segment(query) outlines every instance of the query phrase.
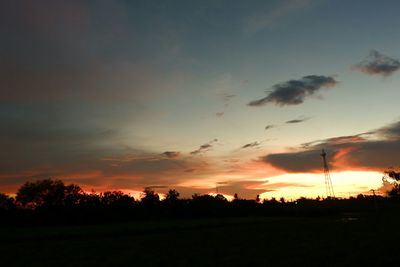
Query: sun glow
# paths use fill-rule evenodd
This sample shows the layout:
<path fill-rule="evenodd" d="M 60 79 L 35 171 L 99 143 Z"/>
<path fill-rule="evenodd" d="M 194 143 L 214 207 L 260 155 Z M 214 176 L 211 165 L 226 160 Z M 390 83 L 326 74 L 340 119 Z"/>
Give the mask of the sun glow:
<path fill-rule="evenodd" d="M 296 199 L 300 197 L 308 197 L 313 198 L 318 197 L 326 197 L 326 194 L 323 174 L 298 173 L 300 174 L 285 174 L 268 178 L 271 183 L 267 183 L 265 188 L 270 191 L 261 194 L 260 198 L 278 198 L 283 197 L 289 199 Z M 331 177 L 336 198 L 337 197 L 341 197 L 345 198 L 350 196 L 354 196 L 361 193 L 369 194 L 371 189 L 379 189 L 382 185 L 382 173 L 370 171 L 345 171 L 343 172 L 335 172 L 331 173 Z M 269 189 L 268 184 L 273 185 L 275 181 L 280 183 L 283 186 Z"/>

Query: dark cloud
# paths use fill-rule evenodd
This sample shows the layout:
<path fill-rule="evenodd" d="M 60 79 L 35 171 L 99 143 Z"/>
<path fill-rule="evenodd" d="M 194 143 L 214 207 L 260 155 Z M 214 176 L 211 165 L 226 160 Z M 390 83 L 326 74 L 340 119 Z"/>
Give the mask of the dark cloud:
<path fill-rule="evenodd" d="M 195 155 L 208 151 L 212 148 L 213 144 L 214 143 L 218 141 L 218 139 L 213 139 L 213 140 L 205 144 L 201 145 L 198 149 L 191 152 L 190 153 L 190 154 Z"/>
<path fill-rule="evenodd" d="M 400 139 L 400 121 L 388 125 L 379 129 L 372 131 L 366 134 L 375 134 L 381 137 L 381 138 L 385 138 L 391 140 L 396 140 Z"/>
<path fill-rule="evenodd" d="M 305 143 L 297 151 L 284 153 L 269 154 L 262 158 L 263 161 L 268 163 L 277 168 L 290 172 L 318 172 L 322 170 L 321 150 L 326 149 L 331 167 L 336 170 L 355 169 L 371 169 L 380 170 L 393 166 L 398 166 L 398 160 L 400 157 L 400 121 L 386 126 L 369 132 L 351 136 L 342 136 Z"/>
<path fill-rule="evenodd" d="M 256 141 L 254 142 L 253 142 L 246 144 L 241 147 L 241 149 L 256 147 L 258 147 L 261 143 L 257 141 Z"/>
<path fill-rule="evenodd" d="M 274 125 L 270 124 L 266 126 L 265 125 L 265 130 L 267 130 L 277 127 Z"/>
<path fill-rule="evenodd" d="M 224 112 L 218 112 L 214 114 L 218 117 L 222 117 L 224 114 Z"/>
<path fill-rule="evenodd" d="M 312 149 L 314 150 L 309 150 L 297 152 L 282 153 L 274 154 L 270 154 L 262 158 L 266 162 L 267 162 L 277 168 L 282 169 L 289 172 L 307 172 L 320 170 L 322 165 L 321 161 L 321 157 L 319 155 L 321 151 L 317 149 Z"/>
<path fill-rule="evenodd" d="M 295 119 L 284 122 L 287 124 L 291 124 L 300 123 L 308 120 L 311 118 L 298 118 L 300 119 Z"/>
<path fill-rule="evenodd" d="M 301 147 L 306 148 L 307 148 L 325 143 L 338 144 L 349 143 L 356 142 L 367 141 L 368 140 L 364 137 L 372 133 L 362 133 L 360 134 L 347 136 L 343 136 L 335 137 L 327 139 L 321 140 L 317 140 L 301 144 Z"/>
<path fill-rule="evenodd" d="M 180 156 L 180 152 L 174 151 L 166 151 L 161 154 L 165 156 L 168 158 L 176 158 Z"/>
<path fill-rule="evenodd" d="M 388 76 L 392 74 L 400 68 L 400 61 L 382 54 L 376 50 L 372 50 L 370 53 L 368 58 L 358 64 L 354 65 L 352 69 L 371 75 L 377 75 Z"/>
<path fill-rule="evenodd" d="M 271 92 L 265 97 L 257 100 L 252 101 L 247 105 L 252 106 L 262 106 L 268 103 L 274 103 L 279 106 L 290 105 L 295 105 L 303 103 L 306 97 L 310 96 L 314 94 L 319 90 L 324 87 L 332 87 L 336 85 L 337 81 L 332 77 L 326 76 L 312 75 L 308 75 L 310 76 L 305 76 L 298 80 L 292 80 L 274 85 Z"/>

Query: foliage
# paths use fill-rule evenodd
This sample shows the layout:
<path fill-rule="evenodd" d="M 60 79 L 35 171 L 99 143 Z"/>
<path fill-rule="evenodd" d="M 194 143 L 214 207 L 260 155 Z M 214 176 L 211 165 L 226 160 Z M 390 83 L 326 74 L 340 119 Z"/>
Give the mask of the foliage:
<path fill-rule="evenodd" d="M 1 193 L 0 194 L 0 210 L 7 211 L 15 209 L 15 207 L 16 207 L 14 198 L 11 197 L 5 194 Z"/>
<path fill-rule="evenodd" d="M 288 201 L 282 198 L 278 200 L 274 198 L 261 200 L 259 196 L 252 200 L 241 199 L 236 193 L 233 201 L 229 202 L 223 195 L 194 194 L 191 199 L 182 199 L 177 191 L 173 189 L 169 190 L 164 200 L 160 201 L 159 195 L 150 188 L 145 188 L 140 201 L 136 201 L 133 197 L 121 191 L 109 191 L 101 193 L 86 193 L 77 185 L 64 185 L 63 181 L 46 179 L 33 182 L 27 182 L 20 187 L 15 199 L 4 194 L 0 194 L 0 214 L 6 214 L 8 219 L 0 221 L 0 223 L 32 223 L 41 224 L 64 223 L 82 224 L 89 223 L 98 223 L 114 221 L 139 220 L 170 218 L 195 218 L 253 216 L 317 216 L 332 215 L 347 212 L 376 211 L 377 207 L 381 209 L 386 205 L 400 206 L 399 201 L 392 201 L 394 196 L 400 196 L 392 192 L 392 198 L 386 198 L 378 196 L 361 195 L 347 199 L 340 199 L 332 198 L 320 199 L 300 198 L 294 201 Z M 396 178 L 392 173 L 388 173 L 388 179 L 392 176 Z"/>
<path fill-rule="evenodd" d="M 134 203 L 135 202 L 134 198 L 120 191 L 107 191 L 100 195 L 100 201 L 103 206 L 106 206 L 112 208 L 127 208 L 131 207 Z"/>
<path fill-rule="evenodd" d="M 81 195 L 82 191 L 80 187 L 76 185 L 70 184 L 72 185 L 65 186 L 63 182 L 59 180 L 46 179 L 44 180 L 40 180 L 33 182 L 27 182 L 21 186 L 17 193 L 16 199 L 23 207 L 30 208 L 34 209 L 40 207 L 51 207 L 77 204 Z"/>
<path fill-rule="evenodd" d="M 170 189 L 167 194 L 165 198 L 165 201 L 169 203 L 175 203 L 178 199 L 180 195 L 175 189 Z"/>
<path fill-rule="evenodd" d="M 400 171 L 391 168 L 385 171 L 384 170 L 384 175 L 382 179 L 384 184 L 387 183 L 391 185 L 391 189 L 388 192 L 389 197 L 395 198 L 399 198 L 400 196 Z"/>
<path fill-rule="evenodd" d="M 145 206 L 154 206 L 158 204 L 160 200 L 160 198 L 158 194 L 153 190 L 150 188 L 145 188 L 143 192 L 143 196 L 141 199 L 142 204 Z"/>

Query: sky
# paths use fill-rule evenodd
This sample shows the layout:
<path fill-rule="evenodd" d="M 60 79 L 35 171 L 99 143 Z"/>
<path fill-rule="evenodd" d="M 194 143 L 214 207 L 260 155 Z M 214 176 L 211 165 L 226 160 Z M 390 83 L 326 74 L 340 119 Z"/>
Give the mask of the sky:
<path fill-rule="evenodd" d="M 148 186 L 161 193 L 175 187 L 185 198 L 195 193 L 221 193 L 229 197 L 235 193 L 244 198 L 255 199 L 256 195 L 288 198 L 326 196 L 321 151 L 325 149 L 336 196 L 345 197 L 382 188 L 382 172 L 389 167 L 398 167 L 400 155 L 400 117 L 398 111 L 400 76 L 400 31 L 399 1 L 352 0 L 348 1 L 308 0 L 234 1 L 230 0 L 194 1 L 83 1 L 17 0 L 0 2 L 0 192 L 14 193 L 23 182 L 49 178 L 60 179 L 67 183 L 75 183 L 88 191 L 121 190 L 135 195 Z"/>

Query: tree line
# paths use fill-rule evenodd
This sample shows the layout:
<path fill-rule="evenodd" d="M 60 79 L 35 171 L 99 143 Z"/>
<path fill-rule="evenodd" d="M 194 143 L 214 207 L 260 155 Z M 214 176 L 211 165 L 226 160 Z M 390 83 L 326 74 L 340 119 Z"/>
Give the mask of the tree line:
<path fill-rule="evenodd" d="M 120 191 L 109 191 L 101 193 L 86 193 L 76 184 L 65 185 L 61 180 L 46 179 L 33 182 L 27 182 L 20 187 L 14 197 L 0 193 L 0 223 L 25 224 L 68 223 L 98 223 L 114 221 L 179 218 L 219 217 L 234 216 L 315 216 L 332 215 L 345 212 L 362 212 L 388 208 L 399 205 L 400 193 L 400 173 L 392 170 L 385 172 L 384 181 L 392 184 L 392 188 L 387 197 L 375 195 L 360 195 L 346 199 L 330 198 L 321 198 L 311 199 L 303 197 L 293 201 L 287 201 L 283 198 L 278 200 L 274 198 L 261 200 L 258 195 L 254 200 L 241 199 L 236 193 L 233 200 L 229 201 L 222 195 L 195 194 L 190 198 L 180 198 L 180 193 L 171 188 L 162 200 L 158 194 L 150 188 L 145 188 L 141 198 L 137 199 Z"/>

